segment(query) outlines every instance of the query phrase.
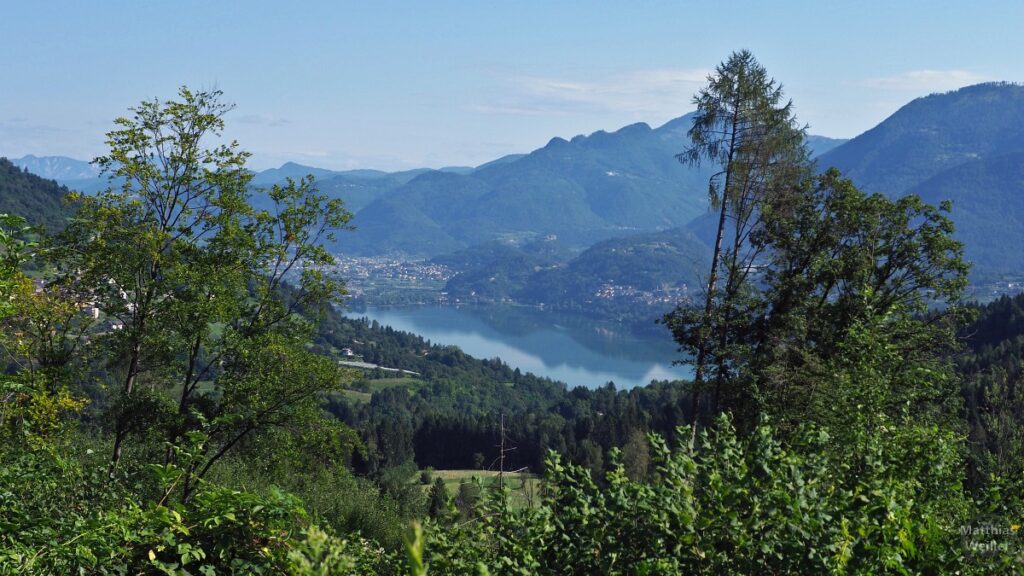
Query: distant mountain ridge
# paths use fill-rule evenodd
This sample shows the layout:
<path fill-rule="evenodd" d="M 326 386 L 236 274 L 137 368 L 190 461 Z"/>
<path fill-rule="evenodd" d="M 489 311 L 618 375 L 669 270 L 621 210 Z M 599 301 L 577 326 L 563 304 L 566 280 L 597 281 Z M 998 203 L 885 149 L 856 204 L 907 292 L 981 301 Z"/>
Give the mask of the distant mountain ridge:
<path fill-rule="evenodd" d="M 1008 274 L 1018 277 L 1024 276 L 1024 200 L 1024 151 L 1007 154 L 963 163 L 939 173 L 909 190 L 934 205 L 944 200 L 951 200 L 953 205 L 953 218 L 956 225 L 955 235 L 964 243 L 965 258 L 973 263 L 972 277 L 977 280 L 992 280 Z"/>
<path fill-rule="evenodd" d="M 849 139 L 841 139 L 833 138 L 817 135 L 807 135 L 807 144 L 812 158 L 817 158 L 829 151 L 849 141 Z"/>
<path fill-rule="evenodd" d="M 985 83 L 917 99 L 907 104 L 875 127 L 819 157 L 819 168 L 835 166 L 867 192 L 880 192 L 892 197 L 915 193 L 934 205 L 945 199 L 953 200 L 952 217 L 956 226 L 955 235 L 965 243 L 965 256 L 976 264 L 971 277 L 978 279 L 1024 272 L 1024 261 L 1020 247 L 1024 241 L 1024 86 L 1008 83 Z"/>
<path fill-rule="evenodd" d="M 312 175 L 318 180 L 322 180 L 343 174 L 337 171 L 309 166 L 302 165 L 294 162 L 287 162 L 278 168 L 269 169 L 255 173 L 252 182 L 255 185 L 268 185 L 282 182 L 288 178 L 297 180 L 308 175 Z"/>
<path fill-rule="evenodd" d="M 63 183 L 74 180 L 84 180 L 99 177 L 99 168 L 87 161 L 79 160 L 63 156 L 49 156 L 39 157 L 32 155 L 27 155 L 20 158 L 9 159 L 13 164 L 43 178 Z"/>
<path fill-rule="evenodd" d="M 577 254 L 601 241 L 682 228 L 707 242 L 709 225 L 706 192 L 709 169 L 681 166 L 673 156 L 687 147 L 692 115 L 684 115 L 655 128 L 639 122 L 612 132 L 600 131 L 567 139 L 554 137 L 543 147 L 526 154 L 511 154 L 474 167 L 455 167 L 388 172 L 376 170 L 330 170 L 290 162 L 254 175 L 254 184 L 261 187 L 313 173 L 322 192 L 345 200 L 358 232 L 341 236 L 334 248 L 341 253 L 356 255 L 394 254 L 431 258 L 493 243 L 520 246 L 551 236 Z M 807 144 L 821 169 L 835 165 L 864 190 L 895 196 L 916 192 L 932 203 L 952 199 L 958 236 L 966 243 L 966 256 L 976 263 L 974 274 L 987 276 L 1022 272 L 1024 259 L 1017 247 L 1024 243 L 1024 95 L 1024 86 L 1007 83 L 986 83 L 913 100 L 873 128 L 848 141 L 809 135 Z M 64 157 L 29 156 L 13 160 L 13 164 L 76 189 L 91 193 L 108 185 L 88 162 Z M 257 190 L 254 201 L 266 202 Z"/>
<path fill-rule="evenodd" d="M 907 104 L 875 127 L 822 155 L 818 163 L 824 167 L 835 166 L 864 190 L 896 196 L 947 169 L 969 162 L 1024 150 L 1024 86 L 1007 83 L 985 83 L 916 99 Z"/>
<path fill-rule="evenodd" d="M 354 222 L 360 233 L 346 236 L 337 249 L 347 253 L 361 254 L 400 253 L 429 257 L 494 240 L 521 240 L 555 234 L 567 244 L 584 247 L 603 239 L 682 226 L 705 209 L 707 169 L 683 167 L 673 156 L 685 147 L 689 118 L 682 117 L 655 129 L 640 122 L 610 133 L 602 131 L 570 139 L 552 138 L 547 145 L 526 155 L 508 157 L 485 164 L 468 174 L 426 172 L 357 212 Z"/>
<path fill-rule="evenodd" d="M 337 178 L 343 178 L 347 180 L 371 181 L 387 179 L 392 179 L 397 182 L 404 183 L 423 173 L 433 171 L 428 168 L 420 168 L 402 171 L 390 172 L 372 169 L 333 170 L 304 165 L 292 162 L 287 162 L 278 168 L 272 168 L 255 173 L 252 183 L 256 185 L 269 185 L 283 183 L 288 177 L 297 180 L 310 174 L 318 181 L 325 181 Z M 463 174 L 471 173 L 477 168 L 465 166 L 447 166 L 436 171 Z"/>
<path fill-rule="evenodd" d="M 431 257 L 489 241 L 523 240 L 554 234 L 579 250 L 603 239 L 679 227 L 705 211 L 707 170 L 680 165 L 673 156 L 686 147 L 691 118 L 688 114 L 655 128 L 639 122 L 612 132 L 600 131 L 567 139 L 554 137 L 547 145 L 528 154 L 510 154 L 476 167 L 447 167 L 439 170 L 419 169 L 396 172 L 372 170 L 332 170 L 290 162 L 255 174 L 252 183 L 258 188 L 313 174 L 322 193 L 344 199 L 353 213 L 359 234 L 343 235 L 335 248 L 342 253 L 372 255 L 389 253 Z M 33 165 L 73 188 L 91 193 L 106 186 L 106 181 L 97 178 L 81 179 L 85 172 L 71 170 L 73 166 L 94 168 L 83 162 L 55 157 L 34 159 Z M 841 141 L 815 136 L 812 147 L 831 148 Z M 268 201 L 257 191 L 253 201 L 262 206 Z"/>

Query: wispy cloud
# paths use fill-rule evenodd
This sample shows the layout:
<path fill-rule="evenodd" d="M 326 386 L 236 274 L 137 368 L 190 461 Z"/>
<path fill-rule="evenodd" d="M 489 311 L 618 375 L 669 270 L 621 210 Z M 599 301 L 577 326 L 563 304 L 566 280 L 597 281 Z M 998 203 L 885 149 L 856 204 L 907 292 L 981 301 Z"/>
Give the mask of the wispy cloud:
<path fill-rule="evenodd" d="M 290 123 L 289 119 L 263 114 L 246 114 L 234 118 L 234 120 L 243 123 L 260 125 L 273 127 L 282 126 Z"/>
<path fill-rule="evenodd" d="M 890 90 L 924 92 L 946 91 L 991 80 L 991 78 L 981 74 L 965 70 L 914 70 L 895 75 L 865 79 L 856 83 L 862 86 Z"/>
<path fill-rule="evenodd" d="M 483 113 L 519 115 L 559 115 L 581 110 L 658 115 L 679 113 L 680 109 L 688 107 L 695 91 L 705 83 L 709 71 L 702 69 L 642 69 L 598 79 L 574 79 L 531 76 L 521 76 L 505 79 L 509 87 L 508 94 L 498 101 L 474 105 L 472 110 Z"/>
<path fill-rule="evenodd" d="M 66 133 L 67 129 L 56 126 L 38 123 L 22 117 L 16 117 L 5 120 L 0 118 L 0 135 L 15 137 L 19 136 L 42 135 L 52 135 Z"/>
<path fill-rule="evenodd" d="M 423 161 L 413 161 L 393 155 L 375 155 L 353 154 L 338 150 L 299 149 L 277 151 L 255 150 L 250 167 L 259 170 L 278 167 L 285 162 L 296 162 L 300 164 L 335 170 L 343 170 L 369 168 L 375 168 L 393 170 L 423 167 Z"/>
<path fill-rule="evenodd" d="M 555 111 L 538 107 L 523 106 L 504 104 L 477 104 L 469 107 L 470 111 L 486 114 L 511 115 L 528 116 L 545 116 L 559 113 Z"/>

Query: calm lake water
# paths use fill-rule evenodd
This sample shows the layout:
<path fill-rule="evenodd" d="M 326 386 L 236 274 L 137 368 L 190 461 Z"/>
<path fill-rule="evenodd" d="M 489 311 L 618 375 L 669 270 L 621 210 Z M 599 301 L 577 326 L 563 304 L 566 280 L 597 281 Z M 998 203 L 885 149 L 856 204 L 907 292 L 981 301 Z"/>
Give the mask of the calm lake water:
<path fill-rule="evenodd" d="M 523 307 L 509 306 L 462 307 L 446 306 L 411 306 L 405 307 L 370 308 L 359 311 L 346 311 L 344 315 L 355 318 L 366 317 L 398 330 L 415 333 L 436 344 L 455 345 L 471 356 L 479 358 L 499 358 L 512 367 L 576 386 L 597 387 L 613 381 L 618 388 L 630 388 L 657 380 L 688 378 L 691 374 L 689 367 L 671 365 L 679 355 L 667 330 L 662 337 L 635 335 L 620 326 Z"/>

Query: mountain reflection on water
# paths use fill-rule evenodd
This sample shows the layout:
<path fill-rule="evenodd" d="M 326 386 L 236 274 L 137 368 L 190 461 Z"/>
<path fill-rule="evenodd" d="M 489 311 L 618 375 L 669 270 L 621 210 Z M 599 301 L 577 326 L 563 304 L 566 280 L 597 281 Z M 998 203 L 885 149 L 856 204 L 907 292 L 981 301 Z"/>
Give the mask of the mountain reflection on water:
<path fill-rule="evenodd" d="M 612 381 L 619 388 L 630 388 L 657 380 L 688 378 L 692 374 L 688 366 L 672 366 L 672 361 L 680 357 L 667 329 L 660 338 L 652 335 L 638 335 L 619 325 L 520 306 L 422 306 L 368 308 L 344 314 L 355 319 L 365 317 L 398 330 L 415 333 L 436 344 L 454 345 L 476 358 L 500 358 L 510 366 L 574 386 L 598 387 Z"/>

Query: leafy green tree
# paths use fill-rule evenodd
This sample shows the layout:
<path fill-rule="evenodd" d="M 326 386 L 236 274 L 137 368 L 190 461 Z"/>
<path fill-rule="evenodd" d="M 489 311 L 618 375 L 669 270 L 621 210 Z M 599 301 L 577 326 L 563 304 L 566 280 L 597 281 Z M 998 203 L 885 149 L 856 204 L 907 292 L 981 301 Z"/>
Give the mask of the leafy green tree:
<path fill-rule="evenodd" d="M 441 477 L 437 477 L 434 481 L 430 489 L 428 497 L 428 515 L 432 518 L 438 518 L 446 514 L 449 506 L 449 495 L 444 481 Z"/>
<path fill-rule="evenodd" d="M 296 542 L 288 552 L 288 562 L 287 573 L 296 576 L 375 576 L 389 574 L 400 574 L 397 562 L 372 542 L 358 537 L 337 537 L 313 525 L 306 532 L 303 539 Z"/>
<path fill-rule="evenodd" d="M 154 435 L 173 445 L 193 429 L 203 431 L 205 461 L 194 460 L 182 487 L 187 497 L 194 476 L 201 477 L 225 454 L 260 430 L 283 426 L 297 418 L 318 416 L 319 394 L 340 385 L 342 375 L 331 361 L 303 349 L 312 327 L 299 313 L 311 317 L 343 293 L 343 283 L 326 272 L 335 261 L 324 246 L 352 218 L 340 201 L 318 194 L 310 177 L 265 191 L 272 209 L 257 211 L 249 204 L 251 173 L 244 167 L 248 155 L 234 142 L 218 143 L 230 105 L 221 102 L 219 92 L 180 89 L 178 101 L 146 101 L 131 110 L 133 116 L 116 120 L 118 128 L 107 135 L 110 153 L 96 160 L 114 185 L 93 197 L 80 197 L 81 206 L 67 229 L 52 243 L 51 255 L 61 289 L 98 308 L 107 322 L 91 341 L 103 348 L 108 374 L 120 377 L 111 404 L 114 438 L 110 470 L 113 475 L 130 432 Z"/>
<path fill-rule="evenodd" d="M 470 481 L 460 481 L 458 491 L 455 497 L 455 504 L 461 516 L 465 521 L 474 518 L 476 514 L 477 502 L 481 495 L 481 488 L 478 480 L 474 479 Z"/>
<path fill-rule="evenodd" d="M 302 574 L 397 574 L 396 563 L 376 544 L 355 536 L 337 537 L 312 524 L 299 499 L 272 487 L 264 494 L 235 490 L 202 482 L 189 502 L 141 502 L 137 486 L 108 480 L 102 455 L 83 453 L 81 446 L 62 442 L 44 449 L 15 450 L 7 445 L 0 455 L 0 575 L 37 574 Z M 186 471 L 174 464 L 151 469 L 159 491 L 167 494 Z"/>
<path fill-rule="evenodd" d="M 964 313 L 959 301 L 966 284 L 967 265 L 962 259 L 962 245 L 953 238 L 948 205 L 933 208 L 914 195 L 892 200 L 878 194 L 866 195 L 833 170 L 804 182 L 783 201 L 765 208 L 765 224 L 752 241 L 766 253 L 764 305 L 755 322 L 757 348 L 749 370 L 754 380 L 751 386 L 751 412 L 766 410 L 787 426 L 809 421 L 834 425 L 870 414 L 894 416 L 902 412 L 929 413 L 929 418 L 956 414 L 955 406 L 944 406 L 959 394 L 951 355 L 957 346 L 955 330 Z"/>
<path fill-rule="evenodd" d="M 5 297 L 0 299 L 0 318 L 5 318 L 10 316 L 15 312 L 13 304 L 13 296 L 17 289 L 24 279 L 21 268 L 24 261 L 28 258 L 31 245 L 23 239 L 24 235 L 31 230 L 24 219 L 16 215 L 2 213 L 0 217 L 0 295 Z"/>
<path fill-rule="evenodd" d="M 1024 293 L 1013 296 L 1004 296 L 983 306 L 977 306 L 977 318 L 960 329 L 958 336 L 967 343 L 967 349 L 957 360 L 957 368 L 963 379 L 962 392 L 971 448 L 971 485 L 984 485 L 994 475 L 1008 480 L 1024 477 L 1024 429 L 1019 425 L 1024 419 L 1024 389 L 1021 385 L 1024 351 Z"/>
<path fill-rule="evenodd" d="M 64 430 L 64 416 L 78 414 L 86 404 L 77 388 L 72 367 L 83 364 L 75 353 L 83 330 L 90 325 L 82 311 L 51 287 L 31 281 L 22 270 L 36 255 L 39 246 L 31 239 L 39 230 L 26 225 L 26 220 L 16 215 L 0 214 L 0 329 L 0 342 L 7 373 L 0 377 L 0 439 L 13 444 L 46 444 Z"/>
<path fill-rule="evenodd" d="M 638 481 L 644 480 L 648 475 L 651 462 L 649 443 L 646 438 L 639 430 L 632 432 L 621 450 L 623 466 L 626 473 L 630 479 Z"/>
<path fill-rule="evenodd" d="M 773 80 L 748 50 L 733 53 L 708 77 L 708 85 L 693 98 L 697 109 L 689 135 L 692 145 L 676 157 L 681 161 L 696 165 L 708 160 L 720 168 L 709 181 L 709 198 L 711 206 L 718 209 L 717 231 L 707 283 L 703 311 L 681 306 L 664 318 L 682 349 L 691 355 L 695 367 L 691 410 L 694 418 L 698 415 L 701 396 L 709 379 L 714 382 L 711 409 L 717 411 L 743 336 L 736 333 L 736 326 L 744 324 L 746 302 L 743 296 L 759 252 L 748 240 L 760 223 L 760 206 L 799 181 L 809 168 L 804 129 L 797 125 L 790 102 L 784 102 L 782 87 Z M 709 367 L 714 367 L 714 376 L 709 378 Z"/>
<path fill-rule="evenodd" d="M 604 458 L 601 446 L 594 441 L 588 438 L 580 442 L 576 460 L 577 459 L 580 465 L 590 470 L 594 476 L 599 476 L 603 470 L 604 466 Z"/>

